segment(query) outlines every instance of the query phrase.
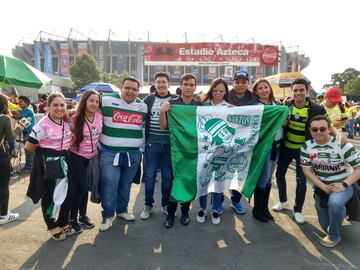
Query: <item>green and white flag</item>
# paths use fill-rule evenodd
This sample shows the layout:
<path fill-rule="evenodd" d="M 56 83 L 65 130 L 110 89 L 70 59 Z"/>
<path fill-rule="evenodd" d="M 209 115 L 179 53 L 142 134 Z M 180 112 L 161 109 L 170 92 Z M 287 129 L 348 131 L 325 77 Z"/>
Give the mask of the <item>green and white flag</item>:
<path fill-rule="evenodd" d="M 222 192 L 230 189 L 237 190 L 248 198 L 252 195 L 265 162 L 271 149 L 275 137 L 288 115 L 288 108 L 280 106 L 249 106 L 237 107 L 215 106 L 190 106 L 172 105 L 167 115 L 171 142 L 171 155 L 174 178 L 171 194 L 171 200 L 182 202 L 187 202 L 211 192 Z"/>

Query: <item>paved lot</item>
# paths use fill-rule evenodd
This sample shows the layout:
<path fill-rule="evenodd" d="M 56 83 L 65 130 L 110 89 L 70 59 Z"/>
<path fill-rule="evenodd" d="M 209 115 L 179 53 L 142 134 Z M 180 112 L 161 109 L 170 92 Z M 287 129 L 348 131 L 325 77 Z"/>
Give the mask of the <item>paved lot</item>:
<path fill-rule="evenodd" d="M 288 210 L 274 214 L 275 222 L 264 224 L 253 219 L 250 213 L 241 216 L 234 213 L 230 207 L 228 193 L 224 204 L 225 210 L 219 225 L 212 225 L 209 216 L 204 224 L 196 224 L 197 201 L 193 204 L 191 212 L 191 224 L 186 227 L 181 225 L 178 216 L 172 229 L 165 229 L 163 225 L 164 215 L 160 212 L 159 199 L 159 185 L 157 185 L 154 213 L 148 221 L 140 220 L 139 215 L 143 207 L 144 193 L 144 185 L 132 185 L 130 208 L 135 214 L 138 220 L 130 223 L 117 219 L 109 231 L 101 233 L 97 230 L 101 221 L 100 214 L 101 209 L 99 205 L 89 203 L 89 216 L 97 223 L 95 228 L 69 238 L 62 242 L 56 242 L 50 239 L 41 215 L 40 204 L 34 205 L 25 195 L 29 179 L 24 182 L 12 181 L 10 205 L 14 212 L 20 212 L 20 220 L 0 227 L 0 269 L 147 269 L 151 270 L 176 269 L 315 269 L 355 269 L 360 267 L 360 224 L 345 222 L 343 229 L 343 241 L 335 248 L 330 249 L 320 246 L 319 239 L 325 235 L 318 224 L 313 202 L 311 188 L 309 184 L 304 213 L 307 222 L 301 226 L 295 223 L 291 209 L 294 198 L 294 170 L 288 170 L 288 178 L 290 205 Z M 271 205 L 277 201 L 277 192 L 276 185 L 272 186 Z M 250 211 L 252 206 L 245 203 Z"/>

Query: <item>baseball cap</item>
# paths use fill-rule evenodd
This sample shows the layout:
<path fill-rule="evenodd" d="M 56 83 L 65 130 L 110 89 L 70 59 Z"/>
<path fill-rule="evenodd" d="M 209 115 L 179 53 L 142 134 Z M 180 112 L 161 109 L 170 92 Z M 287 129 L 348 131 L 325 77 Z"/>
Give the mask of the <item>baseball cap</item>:
<path fill-rule="evenodd" d="M 327 98 L 333 103 L 338 103 L 343 101 L 342 98 L 342 93 L 340 89 L 336 87 L 331 87 L 333 88 L 330 88 L 326 91 L 325 96 Z"/>
<path fill-rule="evenodd" d="M 320 93 L 316 95 L 316 98 L 319 98 L 324 97 L 324 94 L 322 93 Z"/>
<path fill-rule="evenodd" d="M 243 71 L 236 71 L 233 76 L 233 80 L 238 80 L 236 79 L 242 78 L 246 80 L 249 80 L 249 77 L 247 72 Z"/>

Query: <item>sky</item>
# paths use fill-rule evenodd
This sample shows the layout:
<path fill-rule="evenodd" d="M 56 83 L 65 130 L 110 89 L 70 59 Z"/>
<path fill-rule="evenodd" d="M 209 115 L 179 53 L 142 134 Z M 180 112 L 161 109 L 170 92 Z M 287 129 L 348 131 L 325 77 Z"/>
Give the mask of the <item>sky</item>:
<path fill-rule="evenodd" d="M 360 0 L 327 1 L 305 0 L 300 1 L 284 0 L 229 0 L 225 1 L 195 0 L 150 0 L 113 1 L 105 0 L 100 1 L 66 0 L 59 1 L 45 0 L 3 0 L 1 5 L 2 11 L 1 17 L 2 25 L 1 29 L 0 54 L 11 55 L 12 48 L 23 42 L 32 43 L 41 30 L 61 36 L 68 37 L 72 28 L 72 38 L 102 40 L 107 39 L 111 28 L 111 40 L 147 40 L 148 34 L 151 41 L 185 42 L 184 33 L 187 33 L 188 42 L 211 42 L 220 41 L 220 33 L 224 42 L 250 42 L 254 39 L 256 43 L 277 45 L 281 43 L 289 50 L 297 50 L 310 58 L 310 65 L 302 71 L 310 80 L 315 90 L 320 91 L 324 84 L 329 83 L 332 74 L 342 72 L 349 66 L 360 70 L 360 49 L 359 20 Z"/>

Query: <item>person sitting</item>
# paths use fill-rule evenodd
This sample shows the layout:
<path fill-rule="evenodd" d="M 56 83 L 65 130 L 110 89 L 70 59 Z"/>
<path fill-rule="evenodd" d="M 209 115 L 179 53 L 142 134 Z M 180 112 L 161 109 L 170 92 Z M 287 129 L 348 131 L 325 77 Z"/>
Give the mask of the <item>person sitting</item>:
<path fill-rule="evenodd" d="M 313 140 L 308 140 L 303 144 L 300 152 L 302 169 L 306 178 L 312 182 L 315 186 L 315 206 L 319 222 L 321 226 L 327 234 L 319 243 L 326 247 L 334 247 L 342 240 L 341 233 L 341 226 L 346 215 L 346 203 L 352 198 L 354 190 L 352 184 L 356 183 L 360 177 L 360 156 L 358 151 L 349 143 L 342 145 L 334 137 L 330 135 L 330 121 L 326 116 L 320 115 L 310 119 L 310 130 Z M 350 166 L 354 169 L 351 173 L 347 170 Z"/>

